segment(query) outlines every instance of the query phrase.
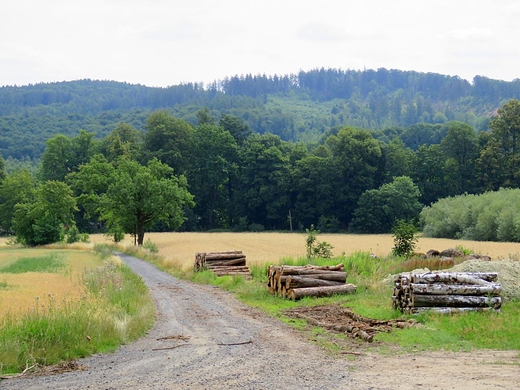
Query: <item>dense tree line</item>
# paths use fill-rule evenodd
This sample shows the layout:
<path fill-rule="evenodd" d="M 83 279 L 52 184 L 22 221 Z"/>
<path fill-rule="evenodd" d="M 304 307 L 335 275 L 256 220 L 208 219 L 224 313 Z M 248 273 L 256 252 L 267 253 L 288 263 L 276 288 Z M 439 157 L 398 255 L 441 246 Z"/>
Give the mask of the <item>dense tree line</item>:
<path fill-rule="evenodd" d="M 46 140 L 57 134 L 73 137 L 80 130 L 95 133 L 98 140 L 108 135 L 117 124 L 124 122 L 139 130 L 144 130 L 148 116 L 155 111 L 161 109 L 193 126 L 197 125 L 197 111 L 207 107 L 213 117 L 228 115 L 239 118 L 255 133 L 278 135 L 283 141 L 304 142 L 317 142 L 324 133 L 347 126 L 370 129 L 376 138 L 388 142 L 395 137 L 385 137 L 390 133 L 397 133 L 406 145 L 415 149 L 423 144 L 418 135 L 431 138 L 431 143 L 437 143 L 444 136 L 438 129 L 450 121 L 464 122 L 478 131 L 487 130 L 491 114 L 507 100 L 520 98 L 520 80 L 508 82 L 476 76 L 471 83 L 456 76 L 383 69 L 358 71 L 321 68 L 289 75 L 238 75 L 204 85 L 200 83 L 186 83 L 165 88 L 156 88 L 109 81 L 84 80 L 23 86 L 5 86 L 0 88 L 0 152 L 4 158 L 39 160 L 44 150 Z"/>
<path fill-rule="evenodd" d="M 164 111 L 155 111 L 147 117 L 144 131 L 122 122 L 101 140 L 84 130 L 71 137 L 60 134 L 48 139 L 36 177 L 23 167 L 7 174 L 2 159 L 0 183 L 0 226 L 7 231 L 24 232 L 23 242 L 33 244 L 61 237 L 74 227 L 82 231 L 107 231 L 116 238 L 123 233 L 132 233 L 142 245 L 145 231 L 178 229 L 191 231 L 220 229 L 241 230 L 302 230 L 312 225 L 323 231 L 354 231 L 368 233 L 388 233 L 399 219 L 418 223 L 421 208 L 437 204 L 438 200 L 465 194 L 480 194 L 486 191 L 520 187 L 520 100 L 511 100 L 499 108 L 490 122 L 490 131 L 480 132 L 463 122 L 451 121 L 441 125 L 420 125 L 407 129 L 408 138 L 398 129 L 378 133 L 348 126 L 333 128 L 317 142 L 289 142 L 276 135 L 254 133 L 240 117 L 225 114 L 216 118 L 208 107 L 195 112 L 195 125 Z"/>

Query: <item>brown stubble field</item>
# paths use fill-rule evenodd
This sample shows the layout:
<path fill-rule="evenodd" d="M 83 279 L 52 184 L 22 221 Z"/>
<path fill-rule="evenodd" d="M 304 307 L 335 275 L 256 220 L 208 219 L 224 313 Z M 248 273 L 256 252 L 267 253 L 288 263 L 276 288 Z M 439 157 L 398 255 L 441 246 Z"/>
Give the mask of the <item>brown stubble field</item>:
<path fill-rule="evenodd" d="M 246 255 L 248 264 L 264 264 L 277 263 L 284 258 L 292 258 L 305 257 L 305 235 L 301 233 L 264 233 L 146 233 L 145 241 L 149 239 L 156 244 L 159 250 L 159 254 L 167 260 L 179 265 L 184 269 L 192 267 L 196 252 L 202 252 L 240 250 Z M 388 234 L 378 235 L 318 234 L 318 241 L 325 241 L 334 246 L 333 254 L 337 256 L 343 253 L 347 255 L 356 252 L 369 252 L 381 257 L 387 256 L 391 251 L 394 245 L 392 235 Z M 415 251 L 424 253 L 431 249 L 441 250 L 461 246 L 476 253 L 490 256 L 494 260 L 510 258 L 520 259 L 520 243 L 504 243 L 468 241 L 426 238 L 420 237 Z M 91 243 L 110 242 L 102 235 L 91 235 Z M 127 236 L 123 243 L 128 246 L 133 244 L 131 237 Z"/>

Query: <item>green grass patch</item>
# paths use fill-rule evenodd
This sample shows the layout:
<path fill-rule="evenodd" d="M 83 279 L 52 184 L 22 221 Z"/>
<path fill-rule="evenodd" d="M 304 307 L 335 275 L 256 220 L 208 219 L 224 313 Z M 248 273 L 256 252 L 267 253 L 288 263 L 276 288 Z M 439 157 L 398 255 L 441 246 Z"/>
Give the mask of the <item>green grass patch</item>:
<path fill-rule="evenodd" d="M 30 272 L 47 273 L 56 273 L 66 266 L 66 265 L 62 258 L 57 253 L 52 253 L 48 255 L 36 257 L 19 258 L 14 262 L 0 269 L 0 273 L 5 273 L 18 274 Z"/>

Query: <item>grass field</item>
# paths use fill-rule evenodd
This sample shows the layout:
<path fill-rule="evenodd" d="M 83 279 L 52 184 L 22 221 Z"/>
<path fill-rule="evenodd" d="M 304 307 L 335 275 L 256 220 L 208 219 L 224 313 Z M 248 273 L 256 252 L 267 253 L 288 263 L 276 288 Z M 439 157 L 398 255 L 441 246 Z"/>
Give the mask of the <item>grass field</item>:
<path fill-rule="evenodd" d="M 246 254 L 249 265 L 276 263 L 283 258 L 292 258 L 305 257 L 305 235 L 301 233 L 146 233 L 145 241 L 149 239 L 158 246 L 160 256 L 186 269 L 192 267 L 196 252 L 204 252 L 234 250 L 241 250 Z M 391 252 L 394 245 L 391 234 L 378 235 L 320 234 L 317 239 L 334 245 L 333 254 L 338 257 L 343 252 L 347 255 L 356 252 L 368 252 L 373 253 L 380 257 L 385 257 Z M 461 246 L 475 253 L 490 255 L 492 259 L 513 258 L 520 258 L 520 243 L 512 243 L 482 242 L 424 238 L 419 238 L 415 251 L 424 253 L 431 249 L 443 250 L 457 246 Z M 98 243 L 109 242 L 103 235 L 91 235 L 91 243 Z M 132 245 L 131 237 L 127 236 L 123 242 L 127 245 Z"/>

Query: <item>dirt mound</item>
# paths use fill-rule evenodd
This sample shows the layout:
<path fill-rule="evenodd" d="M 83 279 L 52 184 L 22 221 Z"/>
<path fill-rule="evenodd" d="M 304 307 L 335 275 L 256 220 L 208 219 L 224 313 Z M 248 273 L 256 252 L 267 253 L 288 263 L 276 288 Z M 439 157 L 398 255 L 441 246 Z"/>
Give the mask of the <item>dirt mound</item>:
<path fill-rule="evenodd" d="M 498 283 L 500 283 L 502 287 L 502 297 L 508 300 L 513 300 L 520 299 L 520 261 L 506 260 L 491 261 L 473 260 L 468 260 L 449 269 L 450 272 L 498 272 Z"/>

